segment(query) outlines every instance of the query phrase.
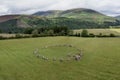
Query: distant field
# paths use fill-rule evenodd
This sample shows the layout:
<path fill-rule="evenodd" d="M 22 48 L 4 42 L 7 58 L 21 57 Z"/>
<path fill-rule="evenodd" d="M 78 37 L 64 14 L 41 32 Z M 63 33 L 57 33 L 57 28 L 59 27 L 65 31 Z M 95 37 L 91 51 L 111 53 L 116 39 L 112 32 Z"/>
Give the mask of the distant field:
<path fill-rule="evenodd" d="M 89 33 L 93 33 L 97 35 L 101 33 L 104 35 L 108 35 L 112 33 L 116 35 L 119 35 L 120 37 L 120 29 L 87 29 Z M 15 34 L 0 34 L 0 36 L 7 37 L 15 37 Z M 82 29 L 77 29 L 79 30 L 74 30 L 74 34 L 77 33 L 81 33 L 82 31 Z M 31 36 L 28 34 L 22 34 L 20 35 L 27 36 Z"/>
<path fill-rule="evenodd" d="M 120 29 L 87 29 L 89 33 L 93 33 L 97 35 L 101 33 L 104 35 L 108 35 L 112 33 L 116 35 L 120 35 Z M 82 28 L 81 30 L 74 30 L 74 33 L 78 32 L 76 33 L 81 33 L 82 32 Z"/>
<path fill-rule="evenodd" d="M 17 35 L 15 34 L 0 34 L 0 36 L 7 37 L 15 37 Z M 31 36 L 28 34 L 21 34 L 19 35 L 26 36 Z"/>
<path fill-rule="evenodd" d="M 14 37 L 16 35 L 14 34 L 0 34 L 0 36 L 7 37 Z"/>
<path fill-rule="evenodd" d="M 115 31 L 119 33 L 120 33 L 120 29 L 111 29 L 109 30 Z"/>
<path fill-rule="evenodd" d="M 0 80 L 119 80 L 120 78 L 120 38 L 88 38 L 68 37 L 43 37 L 41 38 L 32 38 L 24 39 L 4 40 L 0 40 Z M 70 51 L 71 53 L 74 49 L 73 50 L 69 49 L 68 50 L 64 48 L 56 49 L 51 50 L 51 48 L 47 48 L 48 50 L 42 52 L 41 49 L 42 48 L 45 46 L 53 45 L 57 45 L 59 44 L 70 44 L 78 48 L 78 49 L 82 49 L 84 50 L 82 59 L 80 60 L 82 61 L 62 61 L 64 62 L 56 61 L 44 61 L 36 57 L 33 53 L 33 52 L 37 47 L 40 52 L 42 53 L 39 54 L 45 55 L 49 57 L 56 56 L 61 56 L 68 53 Z M 53 54 L 53 50 L 57 51 Z"/>

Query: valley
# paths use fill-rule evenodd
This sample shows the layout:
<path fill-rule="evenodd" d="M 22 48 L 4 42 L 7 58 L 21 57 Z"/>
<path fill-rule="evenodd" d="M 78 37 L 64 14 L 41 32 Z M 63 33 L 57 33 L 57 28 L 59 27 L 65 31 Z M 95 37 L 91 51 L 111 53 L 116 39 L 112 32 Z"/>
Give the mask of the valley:
<path fill-rule="evenodd" d="M 76 8 L 60 10 L 50 10 L 36 11 L 37 8 L 35 8 L 35 13 L 33 8 L 33 13 L 31 15 L 28 10 L 28 13 L 30 14 L 13 14 L 1 15 L 0 18 L 0 80 L 119 80 L 120 78 L 120 21 L 119 16 L 110 16 L 103 14 L 103 13 L 96 10 L 84 8 Z M 25 11 L 29 9 L 28 8 L 24 10 Z M 16 8 L 14 8 L 15 10 L 17 12 Z"/>

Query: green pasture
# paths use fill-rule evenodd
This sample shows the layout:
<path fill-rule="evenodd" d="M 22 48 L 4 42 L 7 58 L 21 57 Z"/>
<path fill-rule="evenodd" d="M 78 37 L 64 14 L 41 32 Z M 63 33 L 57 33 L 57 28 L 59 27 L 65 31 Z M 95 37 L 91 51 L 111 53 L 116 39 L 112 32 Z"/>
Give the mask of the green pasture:
<path fill-rule="evenodd" d="M 44 37 L 42 38 L 35 38 L 7 40 L 1 40 L 0 43 L 0 80 L 119 80 L 120 78 L 120 38 L 88 38 L 68 37 Z M 33 53 L 34 50 L 37 49 L 42 52 L 40 54 L 44 55 L 50 58 L 55 57 L 61 57 L 67 55 L 67 53 L 77 51 L 73 48 L 65 47 L 49 47 L 45 50 L 41 49 L 46 46 L 54 45 L 58 45 L 59 44 L 70 44 L 74 46 L 79 49 L 83 49 L 83 55 L 81 60 L 80 61 L 76 61 L 74 60 L 59 62 L 61 61 L 45 61 L 40 59 L 36 57 Z"/>
<path fill-rule="evenodd" d="M 103 35 L 107 35 L 114 34 L 120 36 L 120 29 L 87 29 L 89 33 L 94 33 L 92 34 L 99 35 L 101 32 Z M 81 33 L 82 31 L 82 29 L 78 30 L 74 30 L 74 34 L 77 33 Z"/>

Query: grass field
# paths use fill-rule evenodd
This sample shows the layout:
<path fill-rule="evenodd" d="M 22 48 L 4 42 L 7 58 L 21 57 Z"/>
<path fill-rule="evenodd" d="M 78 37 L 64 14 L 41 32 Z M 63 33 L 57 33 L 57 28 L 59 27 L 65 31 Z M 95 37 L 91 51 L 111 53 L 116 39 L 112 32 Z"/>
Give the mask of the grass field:
<path fill-rule="evenodd" d="M 15 37 L 15 34 L 0 34 L 0 36 L 7 37 Z"/>
<path fill-rule="evenodd" d="M 119 80 L 120 78 L 120 38 L 85 38 L 67 37 L 47 37 L 43 38 L 35 38 L 23 39 L 5 40 L 1 40 L 0 43 L 0 80 Z M 37 48 L 40 50 L 42 47 L 50 45 L 55 45 L 58 44 L 69 44 L 73 45 L 78 48 L 82 48 L 84 50 L 84 54 L 81 60 L 82 61 L 65 61 L 61 62 L 57 61 L 44 61 L 39 59 L 33 55 L 33 51 Z M 56 51 L 56 54 L 52 54 L 52 51 L 49 52 L 49 48 L 48 47 L 48 52 L 46 51 L 46 56 L 47 54 L 49 58 L 50 57 L 52 56 L 48 54 L 56 55 L 56 56 L 60 54 L 66 54 L 65 50 L 67 51 L 66 49 L 62 48 L 59 50 L 58 48 L 58 52 L 57 54 L 57 49 L 53 49 Z M 45 53 L 40 53 L 44 55 L 45 55 Z M 69 49 L 70 51 L 71 53 L 71 49 Z"/>
<path fill-rule="evenodd" d="M 39 49 L 39 53 L 38 51 L 39 54 L 44 56 L 52 60 L 54 58 L 60 59 L 61 58 L 66 58 L 68 54 L 69 55 L 74 55 L 80 52 L 79 51 L 79 50 L 76 49 L 78 48 L 65 46 L 59 44 L 58 46 L 52 45 L 48 46 L 47 48 L 43 48 Z M 65 44 L 64 43 L 64 45 L 65 45 Z"/>
<path fill-rule="evenodd" d="M 97 35 L 101 33 L 104 35 L 110 35 L 112 33 L 116 35 L 119 35 L 120 37 L 120 29 L 87 29 L 89 33 L 95 33 L 93 34 Z M 78 32 L 76 33 L 81 33 L 83 31 L 81 30 L 74 30 L 74 33 Z"/>
<path fill-rule="evenodd" d="M 111 29 L 109 30 L 115 31 L 119 33 L 120 33 L 120 29 Z"/>

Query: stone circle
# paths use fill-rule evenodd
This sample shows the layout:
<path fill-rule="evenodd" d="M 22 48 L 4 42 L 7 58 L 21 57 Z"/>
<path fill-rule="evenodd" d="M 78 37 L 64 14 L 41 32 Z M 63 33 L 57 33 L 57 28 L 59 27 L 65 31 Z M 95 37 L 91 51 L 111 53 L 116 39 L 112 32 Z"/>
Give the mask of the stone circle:
<path fill-rule="evenodd" d="M 53 45 L 45 46 L 40 49 L 35 49 L 33 52 L 33 53 L 36 57 L 45 61 L 58 61 L 62 62 L 67 61 L 71 61 L 75 60 L 76 61 L 80 61 L 83 55 L 83 50 L 81 49 L 79 49 L 74 46 L 70 44 L 66 44 L 60 45 L 62 44 L 56 44 L 58 45 Z M 65 56 L 64 56 L 60 58 L 55 57 L 51 58 L 49 58 L 46 56 L 42 54 L 41 55 L 41 50 L 44 49 L 51 48 L 52 47 L 64 47 L 75 48 L 76 52 L 76 53 L 71 54 L 70 52 L 65 54 L 67 55 Z"/>

